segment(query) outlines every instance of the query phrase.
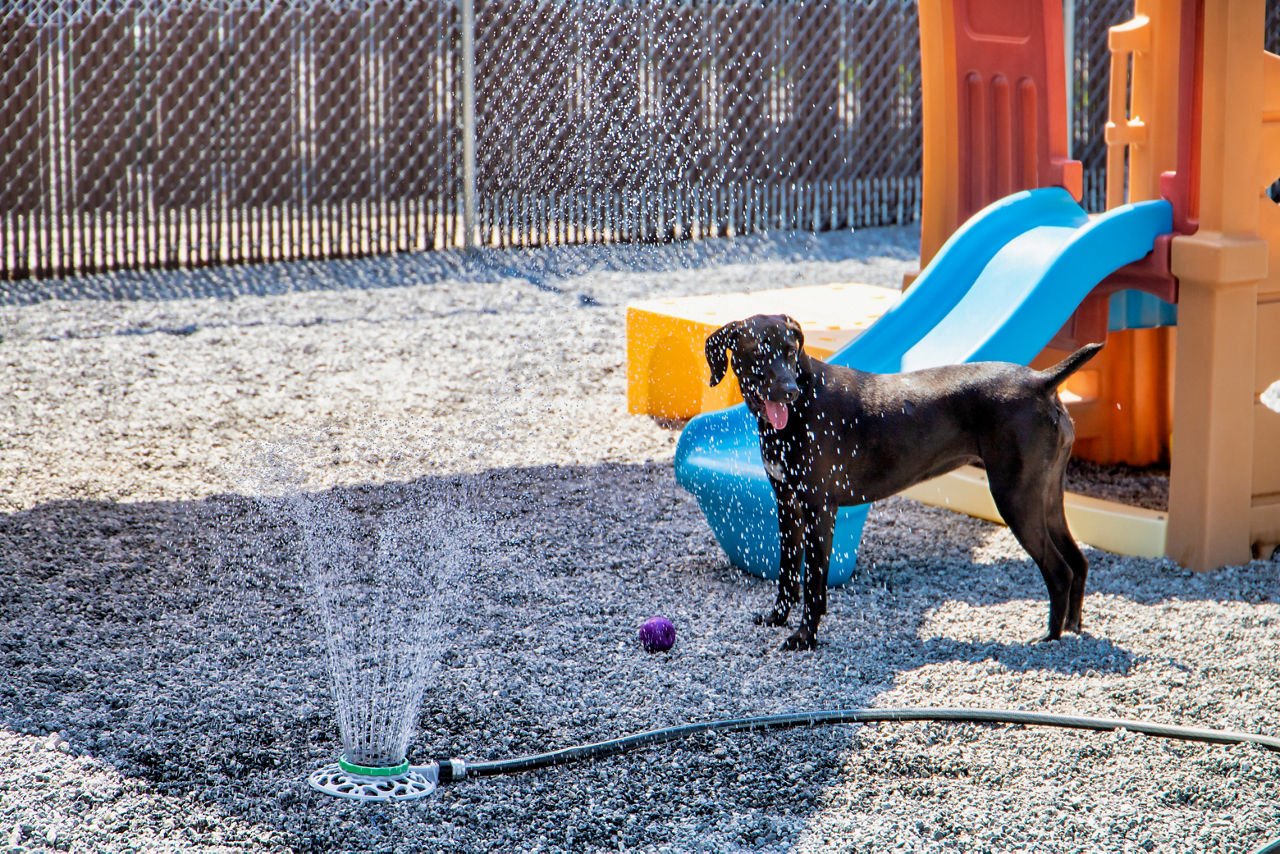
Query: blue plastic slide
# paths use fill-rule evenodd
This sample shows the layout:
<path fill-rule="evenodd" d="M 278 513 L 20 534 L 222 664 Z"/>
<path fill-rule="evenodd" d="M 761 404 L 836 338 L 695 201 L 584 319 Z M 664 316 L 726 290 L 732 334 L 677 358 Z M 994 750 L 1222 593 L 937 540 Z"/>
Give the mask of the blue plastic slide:
<path fill-rule="evenodd" d="M 894 372 L 963 362 L 999 360 L 1026 364 L 1044 348 L 1090 291 L 1109 273 L 1150 253 L 1156 236 L 1172 231 L 1172 208 L 1163 200 L 1121 206 L 1091 219 L 1062 188 L 1047 188 L 1013 194 L 980 211 L 952 235 L 902 299 L 876 323 L 831 357 L 830 362 L 872 372 Z M 756 420 L 743 405 L 695 416 L 684 429 L 675 452 L 676 481 L 695 496 L 718 541 L 734 564 L 763 577 L 777 578 L 780 555 L 776 502 L 760 458 Z M 851 577 L 869 504 L 839 510 L 828 578 L 829 586 L 841 585 Z"/>

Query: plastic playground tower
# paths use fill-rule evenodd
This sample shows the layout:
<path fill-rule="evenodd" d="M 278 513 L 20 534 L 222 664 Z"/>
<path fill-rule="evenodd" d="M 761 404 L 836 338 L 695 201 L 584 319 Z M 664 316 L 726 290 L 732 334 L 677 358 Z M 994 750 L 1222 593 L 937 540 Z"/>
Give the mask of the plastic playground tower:
<path fill-rule="evenodd" d="M 1171 462 L 1169 510 L 1164 514 L 1068 495 L 1068 519 L 1078 539 L 1101 548 L 1147 556 L 1166 554 L 1190 569 L 1205 570 L 1268 555 L 1280 542 L 1280 415 L 1261 405 L 1260 396 L 1280 375 L 1280 212 L 1266 190 L 1280 174 L 1280 58 L 1263 50 L 1264 0 L 1136 0 L 1134 20 L 1112 29 L 1106 213 L 1092 218 L 1079 207 L 1081 168 L 1067 155 L 1061 5 L 1055 0 L 920 0 L 925 137 L 920 275 L 899 301 L 883 289 L 851 284 L 635 304 L 628 310 L 628 395 L 630 411 L 689 421 L 676 453 L 676 479 L 696 496 L 717 538 L 735 563 L 760 575 L 777 574 L 777 513 L 756 445 L 755 420 L 722 389 L 709 390 L 702 341 L 720 324 L 757 312 L 790 312 L 805 326 L 807 348 L 816 356 L 865 370 L 896 371 L 950 362 L 999 359 L 1040 365 L 1084 341 L 1107 340 L 1104 353 L 1063 388 L 1077 426 L 1077 454 L 1104 462 Z M 980 470 L 972 468 L 923 484 L 907 495 L 996 519 Z M 844 583 L 852 569 L 866 506 L 840 511 L 829 583 Z"/>

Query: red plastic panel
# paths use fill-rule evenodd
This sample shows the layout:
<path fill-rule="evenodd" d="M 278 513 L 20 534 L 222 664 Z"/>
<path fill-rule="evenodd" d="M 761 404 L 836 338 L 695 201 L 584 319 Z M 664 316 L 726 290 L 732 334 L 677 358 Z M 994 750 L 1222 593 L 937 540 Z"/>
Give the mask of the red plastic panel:
<path fill-rule="evenodd" d="M 1081 197 L 1081 164 L 1067 159 L 1067 141 L 1061 0 L 954 0 L 956 79 L 958 83 L 960 164 L 959 213 L 961 222 L 992 201 L 1019 190 L 1058 185 Z"/>

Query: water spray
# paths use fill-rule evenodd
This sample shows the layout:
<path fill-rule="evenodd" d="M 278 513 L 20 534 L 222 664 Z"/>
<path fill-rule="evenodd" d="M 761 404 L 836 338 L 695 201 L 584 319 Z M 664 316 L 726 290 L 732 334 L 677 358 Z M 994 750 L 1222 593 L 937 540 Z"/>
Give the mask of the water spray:
<path fill-rule="evenodd" d="M 307 778 L 312 787 L 327 794 L 355 800 L 411 800 L 431 794 L 438 783 L 438 765 L 410 766 L 406 753 L 428 681 L 438 666 L 438 651 L 446 641 L 469 562 L 474 560 L 473 518 L 438 504 L 416 507 L 412 514 L 401 512 L 364 521 L 353 508 L 335 507 L 331 499 L 322 503 L 303 502 L 303 542 L 312 573 L 315 597 L 326 631 L 329 665 L 343 751 L 336 763 L 317 770 Z"/>
<path fill-rule="evenodd" d="M 337 761 L 308 775 L 309 786 L 332 796 L 363 801 L 389 801 L 421 798 L 436 790 L 439 764 L 411 765 L 406 754 L 426 688 L 438 669 L 440 651 L 448 644 L 472 583 L 486 572 L 485 535 L 475 499 L 461 481 L 437 478 L 428 489 L 418 486 L 417 457 L 404 453 L 397 437 L 379 435 L 376 424 L 336 445 L 324 436 L 264 443 L 248 463 L 249 487 L 260 498 L 264 515 L 284 516 L 295 525 L 299 561 L 324 630 L 329 673 L 342 749 Z M 380 483 L 343 484 L 340 475 L 343 456 L 377 465 Z"/>

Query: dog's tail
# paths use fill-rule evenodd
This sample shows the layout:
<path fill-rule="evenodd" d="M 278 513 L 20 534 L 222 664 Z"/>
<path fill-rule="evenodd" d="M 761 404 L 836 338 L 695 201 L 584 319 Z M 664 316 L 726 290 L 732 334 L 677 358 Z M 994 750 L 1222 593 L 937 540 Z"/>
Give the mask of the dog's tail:
<path fill-rule="evenodd" d="M 1082 347 L 1052 367 L 1039 372 L 1040 376 L 1046 389 L 1056 389 L 1058 385 L 1074 373 L 1102 349 L 1103 343 L 1091 343 Z"/>

